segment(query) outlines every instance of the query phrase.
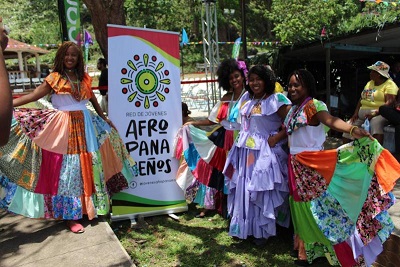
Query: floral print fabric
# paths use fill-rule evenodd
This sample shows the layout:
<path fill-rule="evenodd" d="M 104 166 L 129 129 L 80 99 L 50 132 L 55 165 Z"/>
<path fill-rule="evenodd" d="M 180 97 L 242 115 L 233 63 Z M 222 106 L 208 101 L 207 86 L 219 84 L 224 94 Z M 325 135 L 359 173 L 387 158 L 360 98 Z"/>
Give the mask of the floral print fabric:
<path fill-rule="evenodd" d="M 387 211 L 394 203 L 393 193 L 385 191 L 379 181 L 400 176 L 400 166 L 393 172 L 386 172 L 383 177 L 375 172 L 376 163 L 381 161 L 384 150 L 376 140 L 372 141 L 366 137 L 342 146 L 337 149 L 337 162 L 332 177 L 325 177 L 309 166 L 317 166 L 317 157 L 310 157 L 306 164 L 299 162 L 296 158 L 299 154 L 293 157 L 291 166 L 294 174 L 294 182 L 301 202 L 310 202 L 310 209 L 313 217 L 319 228 L 324 235 L 338 251 L 353 249 L 354 259 L 346 259 L 342 251 L 338 258 L 341 263 L 350 262 L 364 262 L 367 266 L 371 265 L 381 250 L 372 249 L 377 246 L 377 241 L 381 246 L 393 230 L 393 223 L 389 216 Z M 353 244 L 353 240 L 361 240 L 356 246 L 342 245 L 345 244 Z M 321 159 L 329 151 L 321 151 L 318 158 Z M 300 155 L 302 159 L 308 155 L 305 151 Z"/>
<path fill-rule="evenodd" d="M 301 127 L 306 126 L 311 119 L 317 112 L 324 111 L 328 111 L 326 104 L 321 101 L 314 99 L 310 99 L 305 103 L 303 107 L 296 105 L 292 106 L 286 117 L 284 124 L 286 125 L 286 130 L 289 136 L 292 132 Z"/>

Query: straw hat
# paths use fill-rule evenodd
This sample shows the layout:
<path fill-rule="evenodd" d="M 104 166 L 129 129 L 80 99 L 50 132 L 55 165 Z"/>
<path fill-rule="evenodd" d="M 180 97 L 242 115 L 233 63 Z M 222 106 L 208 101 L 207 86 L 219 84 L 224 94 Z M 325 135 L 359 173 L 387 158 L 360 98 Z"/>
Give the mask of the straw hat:
<path fill-rule="evenodd" d="M 378 61 L 372 65 L 367 67 L 368 69 L 373 70 L 377 72 L 384 77 L 389 78 L 390 78 L 389 72 L 390 66 L 384 62 L 382 61 Z"/>

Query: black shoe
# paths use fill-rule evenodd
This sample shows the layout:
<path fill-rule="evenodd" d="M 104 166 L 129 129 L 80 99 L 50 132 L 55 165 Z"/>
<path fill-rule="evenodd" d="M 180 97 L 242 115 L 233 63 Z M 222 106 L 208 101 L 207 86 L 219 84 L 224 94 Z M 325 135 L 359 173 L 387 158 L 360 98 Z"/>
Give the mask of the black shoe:
<path fill-rule="evenodd" d="M 255 238 L 253 241 L 254 244 L 258 246 L 261 246 L 266 245 L 267 241 L 267 239 L 263 238 Z"/>
<path fill-rule="evenodd" d="M 293 250 L 290 252 L 290 256 L 294 258 L 298 258 L 298 250 Z"/>
<path fill-rule="evenodd" d="M 298 266 L 310 266 L 310 263 L 306 260 L 302 260 L 296 259 L 298 260 L 294 260 L 294 264 Z"/>

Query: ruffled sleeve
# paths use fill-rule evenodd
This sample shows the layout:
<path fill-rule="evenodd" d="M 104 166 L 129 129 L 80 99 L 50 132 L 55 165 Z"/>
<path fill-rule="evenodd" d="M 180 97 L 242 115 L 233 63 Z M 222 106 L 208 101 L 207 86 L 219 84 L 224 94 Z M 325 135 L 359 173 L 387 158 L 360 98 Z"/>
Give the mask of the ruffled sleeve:
<path fill-rule="evenodd" d="M 311 120 L 314 115 L 321 111 L 328 111 L 327 107 L 325 103 L 316 99 L 311 99 L 304 107 L 304 111 L 306 115 L 307 119 L 307 122 Z"/>
<path fill-rule="evenodd" d="M 71 87 L 66 85 L 67 84 L 67 80 L 61 77 L 63 76 L 58 73 L 59 72 L 51 72 L 45 79 L 45 80 L 52 88 L 56 94 L 64 94 L 69 93 L 70 95 Z M 69 91 L 68 92 L 67 87 L 69 87 Z"/>
<path fill-rule="evenodd" d="M 92 78 L 86 73 L 84 73 L 83 81 L 82 82 L 84 90 L 83 91 L 85 98 L 82 99 L 86 99 L 86 95 L 88 100 L 89 99 L 94 95 L 93 91 L 91 87 L 92 87 Z"/>
<path fill-rule="evenodd" d="M 215 123 L 219 123 L 223 120 L 227 118 L 229 106 L 229 102 L 225 101 L 218 101 L 211 111 L 208 118 L 209 120 Z"/>
<path fill-rule="evenodd" d="M 275 95 L 277 98 L 278 102 L 282 103 L 280 105 L 280 106 L 285 105 L 290 105 L 292 104 L 290 100 L 282 93 L 276 93 Z"/>
<path fill-rule="evenodd" d="M 48 75 L 45 79 L 46 82 L 52 87 L 53 91 L 57 94 L 72 94 L 72 90 L 71 86 L 68 82 L 68 80 L 64 78 L 61 74 L 57 72 L 53 72 Z M 80 99 L 82 100 L 86 99 L 89 99 L 94 95 L 92 90 L 91 89 L 92 78 L 86 73 L 84 73 L 84 76 L 82 81 L 80 85 Z"/>
<path fill-rule="evenodd" d="M 261 102 L 261 108 L 262 106 L 261 114 L 264 115 L 271 115 L 275 113 L 284 105 L 291 105 L 291 102 L 284 94 L 280 93 L 276 93 L 274 94 L 273 94 L 264 101 Z"/>
<path fill-rule="evenodd" d="M 277 112 L 281 106 L 286 105 L 291 105 L 291 102 L 284 94 L 280 93 L 276 93 L 271 95 L 267 98 L 261 101 L 260 106 L 261 104 L 261 110 L 255 113 L 262 115 L 271 115 Z M 250 112 L 254 113 L 252 109 L 257 102 L 257 100 L 250 99 L 248 95 L 244 95 L 242 103 L 241 114 L 241 115 L 246 116 Z"/>

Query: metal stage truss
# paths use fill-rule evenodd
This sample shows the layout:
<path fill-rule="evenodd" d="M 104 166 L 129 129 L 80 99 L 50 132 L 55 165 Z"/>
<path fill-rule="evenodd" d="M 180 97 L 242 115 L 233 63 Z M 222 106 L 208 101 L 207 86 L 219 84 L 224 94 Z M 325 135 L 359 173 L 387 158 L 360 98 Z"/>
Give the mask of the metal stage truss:
<path fill-rule="evenodd" d="M 216 71 L 219 64 L 219 57 L 218 36 L 217 17 L 217 13 L 216 0 L 203 0 L 202 11 L 201 13 L 202 17 L 202 39 L 203 43 L 204 57 L 205 75 L 207 80 L 216 80 Z M 216 82 L 207 83 L 207 95 L 209 96 L 208 107 L 208 112 L 210 113 L 211 108 L 216 104 L 219 99 L 221 99 L 221 92 L 218 88 Z"/>

